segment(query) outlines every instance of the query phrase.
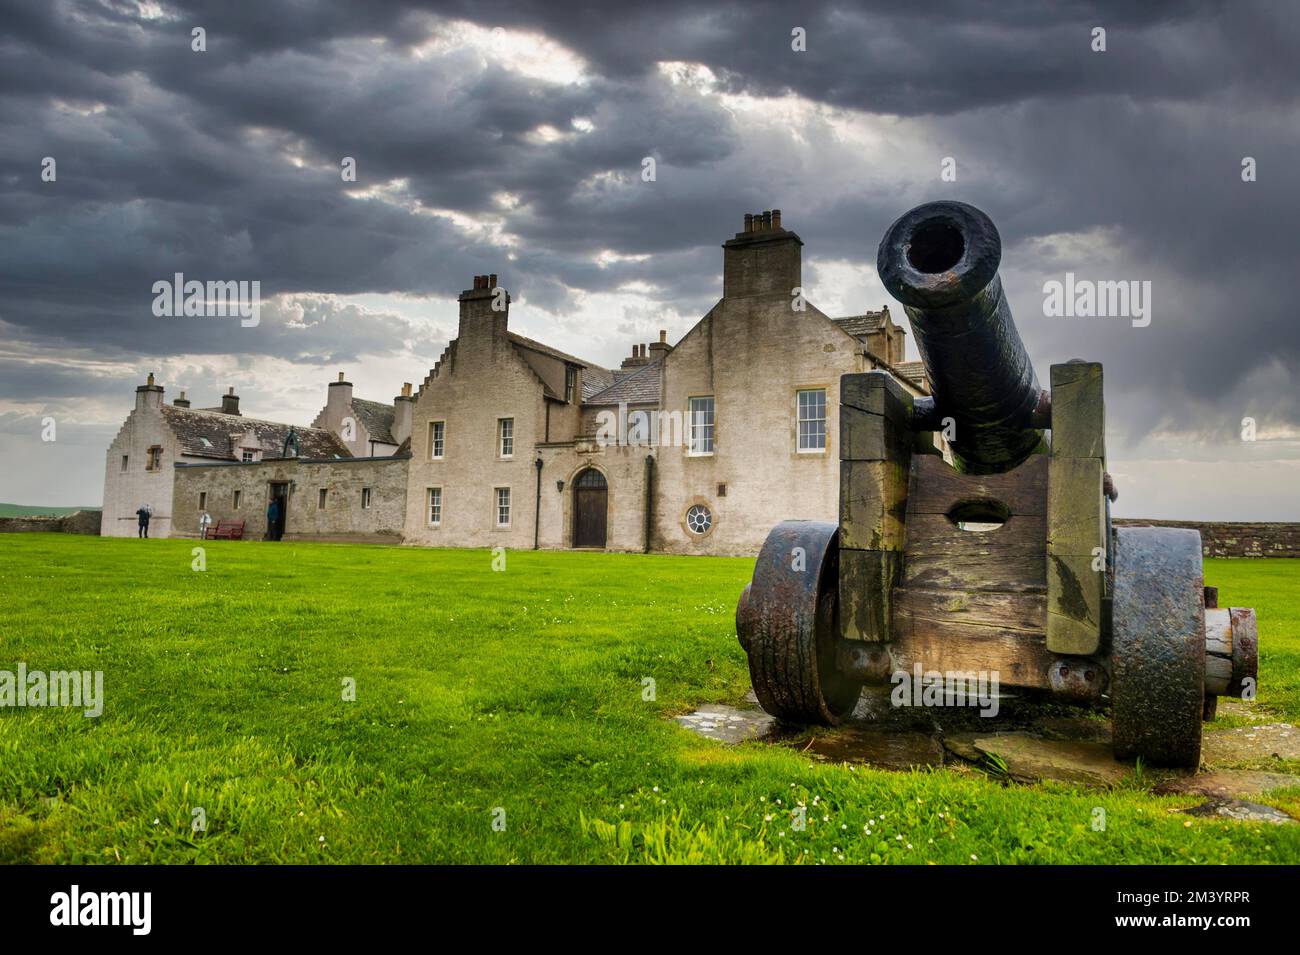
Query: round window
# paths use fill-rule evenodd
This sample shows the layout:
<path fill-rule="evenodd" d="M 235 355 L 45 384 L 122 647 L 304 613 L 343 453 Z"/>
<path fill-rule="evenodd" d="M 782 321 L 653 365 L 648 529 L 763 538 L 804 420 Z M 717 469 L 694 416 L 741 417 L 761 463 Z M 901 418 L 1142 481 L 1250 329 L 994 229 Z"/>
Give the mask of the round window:
<path fill-rule="evenodd" d="M 691 532 L 700 535 L 707 533 L 711 527 L 713 518 L 710 509 L 703 505 L 697 504 L 690 507 L 686 515 L 686 524 Z"/>

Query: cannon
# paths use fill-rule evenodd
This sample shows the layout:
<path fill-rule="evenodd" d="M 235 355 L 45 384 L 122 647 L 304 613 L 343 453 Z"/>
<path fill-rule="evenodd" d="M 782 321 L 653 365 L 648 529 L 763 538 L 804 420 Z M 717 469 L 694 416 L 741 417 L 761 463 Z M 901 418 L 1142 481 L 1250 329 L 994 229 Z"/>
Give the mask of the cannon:
<path fill-rule="evenodd" d="M 920 205 L 894 222 L 880 242 L 877 273 L 909 317 L 932 393 L 914 397 L 884 370 L 846 374 L 840 379 L 840 521 L 789 520 L 770 531 L 736 609 L 736 626 L 758 700 L 767 713 L 791 723 L 834 725 L 853 712 L 864 685 L 890 685 L 917 675 L 991 676 L 1000 692 L 1109 710 L 1115 757 L 1166 766 L 1199 765 L 1202 720 L 1213 719 L 1219 695 L 1252 695 L 1258 670 L 1256 620 L 1251 608 L 1218 608 L 1217 590 L 1204 586 L 1200 535 L 1195 529 L 1111 525 L 1110 506 L 1117 493 L 1106 468 L 1102 366 L 1077 359 L 1050 366 L 1049 389 L 1042 388 L 1017 331 L 999 277 L 1001 241 L 990 217 L 966 203 L 943 201 Z"/>

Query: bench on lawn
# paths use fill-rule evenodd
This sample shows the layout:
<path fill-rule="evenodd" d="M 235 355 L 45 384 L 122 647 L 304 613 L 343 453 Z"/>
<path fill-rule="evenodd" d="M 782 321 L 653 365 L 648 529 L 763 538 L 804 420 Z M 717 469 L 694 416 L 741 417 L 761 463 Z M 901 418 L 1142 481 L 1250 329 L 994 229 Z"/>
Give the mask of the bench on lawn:
<path fill-rule="evenodd" d="M 242 540 L 245 525 L 245 521 L 221 520 L 207 533 L 207 539 L 219 539 Z"/>

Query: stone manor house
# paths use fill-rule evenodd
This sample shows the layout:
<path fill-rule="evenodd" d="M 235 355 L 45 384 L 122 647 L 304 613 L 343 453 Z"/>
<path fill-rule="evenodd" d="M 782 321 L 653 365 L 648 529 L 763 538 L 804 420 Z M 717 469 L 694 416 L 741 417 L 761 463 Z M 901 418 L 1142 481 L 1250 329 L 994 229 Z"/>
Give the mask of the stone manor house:
<path fill-rule="evenodd" d="M 637 344 L 618 369 L 605 368 L 510 331 L 508 294 L 493 275 L 478 276 L 460 296 L 459 331 L 414 394 L 409 383 L 390 402 L 359 399 L 343 375 L 328 385 L 326 403 L 308 428 L 243 416 L 233 387 L 216 407 L 193 408 L 183 392 L 169 404 L 152 376 L 136 390 L 135 407 L 107 452 L 102 534 L 134 536 L 137 507 L 153 507 L 152 536 L 198 537 L 200 516 L 245 522 L 245 540 L 266 536 L 268 502 L 279 500 L 285 539 L 385 541 L 432 546 L 579 548 L 695 554 L 754 554 L 773 524 L 788 518 L 838 519 L 838 382 L 843 373 L 880 369 L 895 376 L 912 395 L 928 392 L 922 365 L 904 360 L 904 334 L 887 309 L 834 319 L 794 295 L 802 285 L 802 242 L 775 210 L 745 217 L 744 230 L 723 244 L 723 296 L 680 341 Z"/>

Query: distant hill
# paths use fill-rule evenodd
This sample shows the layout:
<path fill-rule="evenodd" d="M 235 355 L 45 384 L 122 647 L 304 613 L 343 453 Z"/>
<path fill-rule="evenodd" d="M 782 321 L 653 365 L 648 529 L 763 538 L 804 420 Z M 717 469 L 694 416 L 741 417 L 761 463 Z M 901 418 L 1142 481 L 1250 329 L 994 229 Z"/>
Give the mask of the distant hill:
<path fill-rule="evenodd" d="M 0 517 L 37 516 L 61 516 L 81 510 L 102 510 L 97 507 L 82 507 L 68 506 L 64 507 L 31 505 L 21 505 L 0 503 Z"/>

